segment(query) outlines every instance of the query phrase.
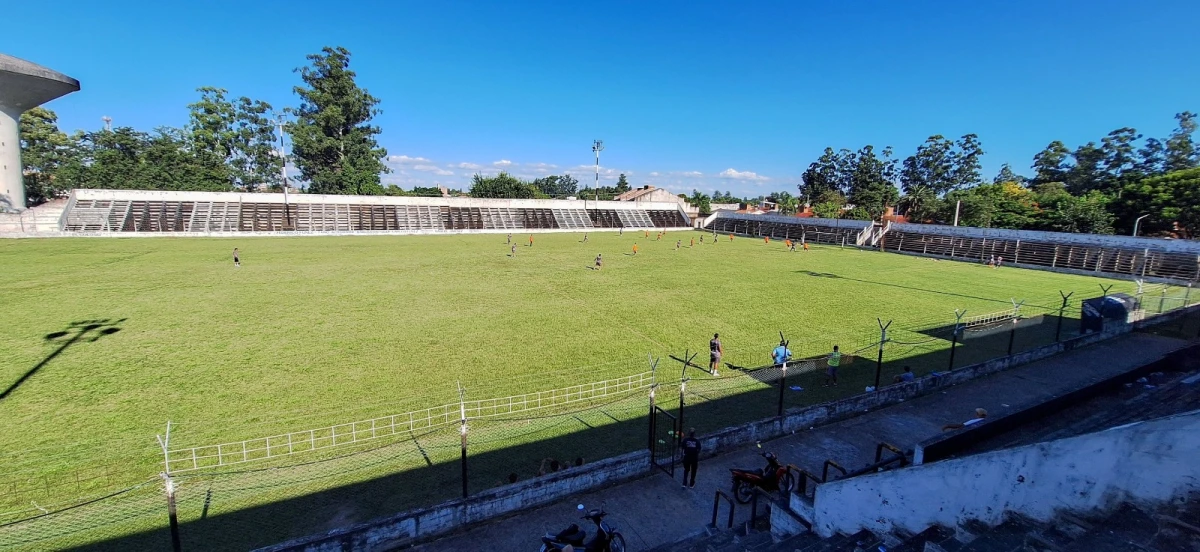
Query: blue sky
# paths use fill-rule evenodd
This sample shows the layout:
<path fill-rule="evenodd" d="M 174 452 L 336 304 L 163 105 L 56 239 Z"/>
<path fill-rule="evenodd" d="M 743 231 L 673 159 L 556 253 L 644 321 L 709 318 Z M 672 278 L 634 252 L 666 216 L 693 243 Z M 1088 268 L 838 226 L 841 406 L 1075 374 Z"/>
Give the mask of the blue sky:
<path fill-rule="evenodd" d="M 603 139 L 602 180 L 624 171 L 634 185 L 653 184 L 680 191 L 721 189 L 747 195 L 795 189 L 802 171 L 826 147 L 893 146 L 903 158 L 930 134 L 979 134 L 985 150 L 984 171 L 989 179 L 1006 161 L 1025 174 L 1034 154 L 1056 138 L 1073 147 L 1127 125 L 1159 138 L 1169 133 L 1179 110 L 1200 111 L 1200 1 L 1153 1 L 739 2 L 314 2 L 16 2 L 4 9 L 11 18 L 0 36 L 0 51 L 56 69 L 81 80 L 82 91 L 50 103 L 65 130 L 100 128 L 102 115 L 139 129 L 183 124 L 196 87 L 213 85 L 281 107 L 296 104 L 294 69 L 325 44 L 349 48 L 360 84 L 382 100 L 381 140 L 396 171 L 384 180 L 407 187 L 439 183 L 463 187 L 473 172 L 505 169 L 525 177 L 570 171 L 584 182 L 592 181 L 592 139 Z"/>

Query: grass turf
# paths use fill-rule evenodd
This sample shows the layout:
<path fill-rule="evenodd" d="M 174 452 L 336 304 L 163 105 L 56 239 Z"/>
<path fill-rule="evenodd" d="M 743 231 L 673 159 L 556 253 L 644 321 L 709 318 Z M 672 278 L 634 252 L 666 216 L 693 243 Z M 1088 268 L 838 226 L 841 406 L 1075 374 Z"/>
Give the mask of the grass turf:
<path fill-rule="evenodd" d="M 713 332 L 720 332 L 729 364 L 748 366 L 765 364 L 781 330 L 798 356 L 822 354 L 838 343 L 847 352 L 878 339 L 877 318 L 896 320 L 893 329 L 952 324 L 954 309 L 966 309 L 970 315 L 1006 310 L 1012 297 L 1043 305 L 1058 304 L 1058 291 L 1076 291 L 1074 299 L 1100 295 L 1099 283 L 1116 283 L 1113 292 L 1133 290 L 1133 284 L 1086 277 L 818 246 L 807 252 L 787 252 L 781 242 L 749 238 L 673 232 L 656 241 L 654 232 L 593 233 L 585 245 L 580 234 L 538 234 L 530 247 L 525 234 L 516 234 L 517 252 L 511 257 L 503 235 L 407 236 L 226 239 L 84 239 L 0 241 L 7 285 L 0 289 L 0 385 L 11 391 L 0 402 L 2 461 L 11 489 L 45 484 L 48 499 L 72 499 L 93 488 L 69 480 L 104 473 L 94 487 L 140 481 L 162 469 L 155 437 L 171 419 L 175 446 L 205 445 L 329 425 L 455 402 L 459 380 L 470 398 L 498 397 L 612 378 L 645 370 L 647 353 L 660 356 L 704 351 Z M 89 320 L 109 320 L 116 333 L 93 331 L 68 346 L 61 346 Z M 231 249 L 241 249 L 242 268 L 232 267 Z M 604 270 L 591 270 L 596 253 L 604 253 Z M 535 431 L 515 439 L 537 439 Z"/>

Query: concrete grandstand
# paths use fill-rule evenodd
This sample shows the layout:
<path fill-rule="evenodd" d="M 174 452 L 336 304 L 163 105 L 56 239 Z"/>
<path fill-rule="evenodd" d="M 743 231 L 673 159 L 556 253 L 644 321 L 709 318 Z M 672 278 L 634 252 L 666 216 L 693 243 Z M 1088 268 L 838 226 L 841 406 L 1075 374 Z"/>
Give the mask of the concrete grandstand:
<path fill-rule="evenodd" d="M 218 192 L 199 192 L 74 189 L 58 215 L 56 228 L 35 227 L 40 235 L 163 235 L 167 234 L 208 235 L 259 233 L 481 233 L 615 230 L 625 228 L 689 228 L 689 218 L 676 202 L 626 202 L 612 201 L 320 195 Z M 55 214 L 49 212 L 41 215 L 41 221 Z M 14 226 L 9 232 L 22 231 Z"/>
<path fill-rule="evenodd" d="M 868 221 L 810 218 L 774 215 L 760 215 L 718 211 L 703 221 L 704 228 L 726 233 L 796 239 L 818 243 L 868 248 L 908 254 L 984 263 L 1001 258 L 1004 265 L 1130 279 L 1187 283 L 1200 282 L 1200 242 L 1189 240 L 950 226 L 904 223 L 879 224 Z"/>

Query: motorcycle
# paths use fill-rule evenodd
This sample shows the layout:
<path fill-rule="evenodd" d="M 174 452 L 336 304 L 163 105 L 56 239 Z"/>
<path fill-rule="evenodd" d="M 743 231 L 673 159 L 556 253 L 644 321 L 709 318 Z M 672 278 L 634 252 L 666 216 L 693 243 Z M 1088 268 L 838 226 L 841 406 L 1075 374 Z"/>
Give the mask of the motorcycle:
<path fill-rule="evenodd" d="M 732 476 L 734 497 L 741 504 L 747 504 L 752 500 L 755 488 L 770 492 L 779 491 L 785 494 L 791 491 L 795 485 L 794 475 L 789 472 L 786 467 L 780 464 L 777 457 L 772 452 L 762 453 L 768 464 L 763 470 L 730 468 Z"/>
<path fill-rule="evenodd" d="M 576 508 L 585 514 L 580 518 L 593 522 L 596 527 L 596 534 L 585 546 L 586 531 L 573 523 L 566 529 L 556 534 L 548 533 L 542 537 L 542 546 L 539 552 L 551 552 L 563 550 L 568 544 L 580 552 L 626 552 L 625 539 L 617 529 L 603 519 L 607 514 L 603 508 L 589 510 L 585 511 L 584 505 L 580 504 Z"/>

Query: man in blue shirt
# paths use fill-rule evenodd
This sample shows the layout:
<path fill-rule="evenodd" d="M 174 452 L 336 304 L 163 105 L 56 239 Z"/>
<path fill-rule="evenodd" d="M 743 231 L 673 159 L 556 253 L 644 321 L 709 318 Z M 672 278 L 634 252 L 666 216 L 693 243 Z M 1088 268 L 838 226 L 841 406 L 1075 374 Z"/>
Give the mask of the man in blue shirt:
<path fill-rule="evenodd" d="M 792 353 L 787 347 L 786 343 L 781 341 L 778 347 L 774 349 L 771 355 L 775 365 L 780 365 L 790 360 Z"/>

